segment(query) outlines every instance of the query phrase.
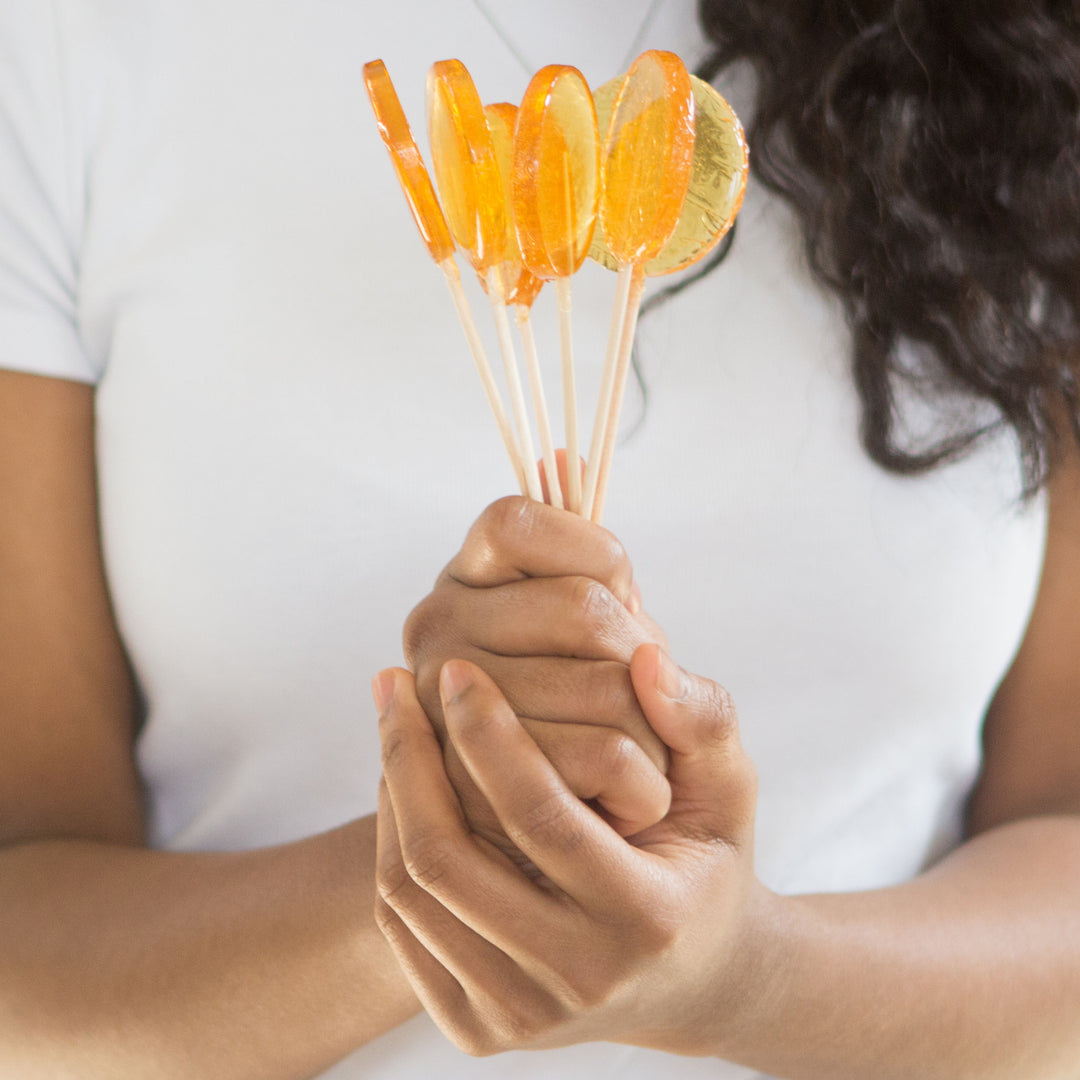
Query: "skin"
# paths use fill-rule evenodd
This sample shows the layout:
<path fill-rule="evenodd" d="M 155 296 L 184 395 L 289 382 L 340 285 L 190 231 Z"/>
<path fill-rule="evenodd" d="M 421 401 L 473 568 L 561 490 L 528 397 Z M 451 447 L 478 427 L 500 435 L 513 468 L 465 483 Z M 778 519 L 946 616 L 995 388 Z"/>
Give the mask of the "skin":
<path fill-rule="evenodd" d="M 549 578 L 584 577 L 584 569 L 619 602 L 598 601 L 596 589 L 579 585 L 568 602 L 586 607 L 572 651 L 602 642 L 601 655 L 576 658 L 601 670 L 579 682 L 593 719 L 603 717 L 599 759 L 574 794 L 549 763 L 559 757 L 559 739 L 549 738 L 541 759 L 535 743 L 574 724 L 537 723 L 530 733 L 489 683 L 481 700 L 452 687 L 443 747 L 420 709 L 390 709 L 385 719 L 393 748 L 395 725 L 408 715 L 416 726 L 401 745 L 423 742 L 421 766 L 463 822 L 466 796 L 447 786 L 447 763 L 456 754 L 474 786 L 476 816 L 494 807 L 492 839 L 510 841 L 507 850 L 465 828 L 466 843 L 511 880 L 562 904 L 553 927 L 563 945 L 581 943 L 589 985 L 560 980 L 542 990 L 523 982 L 518 961 L 498 970 L 511 981 L 503 1010 L 512 1021 L 493 1042 L 490 1016 L 473 1033 L 461 1016 L 439 1005 L 422 972 L 426 949 L 405 956 L 402 943 L 424 939 L 394 931 L 395 906 L 409 896 L 433 901 L 412 830 L 403 849 L 384 794 L 380 837 L 373 817 L 288 845 L 234 854 L 174 854 L 147 850 L 132 740 L 137 723 L 134 690 L 109 605 L 99 549 L 93 462 L 93 394 L 85 386 L 0 371 L 0 1073 L 27 1079 L 134 1075 L 265 1079 L 307 1077 L 420 1009 L 412 984 L 455 1038 L 477 1052 L 592 1038 L 597 1030 L 646 1032 L 648 1041 L 685 1050 L 677 1013 L 693 1000 L 697 1011 L 695 1052 L 757 1054 L 754 1019 L 737 1007 L 749 984 L 807 1049 L 835 1042 L 836 1016 L 848 1026 L 861 1018 L 845 999 L 820 1016 L 813 995 L 799 1000 L 794 988 L 819 988 L 826 968 L 846 992 L 865 963 L 912 949 L 900 914 L 851 898 L 865 922 L 813 908 L 814 918 L 797 919 L 769 908 L 771 898 L 752 882 L 749 849 L 709 831 L 743 835 L 753 766 L 730 748 L 737 744 L 729 703 L 712 684 L 694 682 L 711 704 L 691 728 L 712 752 L 699 752 L 649 694 L 661 639 L 628 592 L 575 549 L 549 573 L 514 571 L 556 622 L 567 594 L 545 595 Z M 1055 493 L 1047 576 L 1067 590 L 1060 601 L 1041 600 L 1035 624 L 988 725 L 987 771 L 973 801 L 973 820 L 1002 846 L 987 857 L 972 849 L 950 881 L 967 915 L 974 905 L 988 927 L 1001 914 L 986 904 L 991 891 L 1008 918 L 1034 911 L 1060 962 L 1029 989 L 1039 997 L 1047 1037 L 1031 1042 L 1033 1066 L 1008 1072 L 1015 1049 L 994 1058 L 1003 1075 L 1037 1076 L 1047 1047 L 1067 1047 L 1054 1023 L 1063 1010 L 1075 1015 L 1075 992 L 1059 969 L 1076 970 L 1076 938 L 1058 894 L 1075 894 L 1073 822 L 1056 792 L 1080 790 L 1069 715 L 1028 708 L 1034 689 L 1053 669 L 1062 673 L 1053 697 L 1060 711 L 1069 698 L 1066 658 L 1076 647 L 1080 542 L 1062 546 L 1061 535 L 1080 537 L 1080 518 Z M 617 859 L 649 857 L 656 881 L 682 884 L 654 912 L 641 912 L 641 874 L 628 878 L 630 908 L 614 913 L 595 887 L 580 880 L 580 859 L 558 856 L 563 803 L 584 814 L 580 798 L 621 790 L 624 813 L 645 820 L 671 799 L 672 813 L 630 843 L 590 810 L 584 819 Z M 504 778 L 522 779 L 521 795 L 551 797 L 525 809 L 525 827 L 512 821 L 499 775 L 464 731 L 472 724 L 510 739 Z M 744 973 L 735 996 L 710 983 L 675 1011 L 669 993 L 684 982 L 698 945 Z M 724 934 L 672 948 L 680 903 L 724 911 Z M 720 768 L 730 799 L 724 808 L 686 798 L 697 768 Z M 996 1010 L 1032 1028 L 1023 980 L 994 980 Z M 507 573 L 499 554 L 511 548 L 496 528 L 492 558 L 473 567 L 478 576 L 460 599 Z M 666 792 L 649 771 L 657 744 L 639 726 L 644 719 L 670 749 Z M 968 918 L 956 929 L 945 904 L 940 934 L 979 956 Z M 836 944 L 816 928 L 850 934 L 867 955 L 846 944 L 827 964 L 811 947 Z M 543 716 L 546 696 L 555 692 L 545 671 L 533 665 L 534 698 L 528 710 Z M 441 920 L 427 942 L 454 941 L 442 901 L 422 916 Z M 497 673 L 509 697 L 525 694 L 511 673 L 529 657 L 518 657 Z M 769 980 L 769 959 L 783 941 L 788 982 Z M 391 793 L 412 752 L 388 755 L 387 782 Z M 572 923 L 560 893 L 592 888 L 591 905 L 571 906 Z M 377 843 L 382 864 L 381 933 L 374 917 Z M 607 731 L 624 715 L 641 752 Z M 1030 969 L 1033 933 L 1018 944 L 1017 970 Z M 475 914 L 476 943 L 492 932 L 490 909 Z M 984 1000 L 965 983 L 962 997 L 978 1018 Z M 473 623 L 447 624 L 458 638 L 446 647 L 465 653 L 461 636 Z M 543 994 L 543 1031 L 535 1030 L 534 994 Z M 903 988 L 883 987 L 879 1001 L 903 1000 Z M 998 759 L 1000 747 L 1024 746 L 1019 758 Z M 490 971 L 473 980 L 492 1000 Z M 399 788 L 405 822 L 417 821 Z M 936 1075 L 896 1065 L 896 1075 Z M 560 698 L 551 711 L 575 709 Z"/>
<path fill-rule="evenodd" d="M 753 873 L 754 768 L 740 746 L 734 707 L 720 686 L 677 668 L 656 644 L 623 642 L 628 677 L 611 689 L 628 713 L 641 713 L 670 750 L 671 811 L 661 822 L 631 837 L 621 836 L 572 794 L 513 711 L 528 689 L 557 684 L 559 664 L 619 638 L 620 613 L 607 625 L 595 612 L 614 612 L 627 569 L 608 582 L 612 600 L 585 604 L 564 582 L 613 539 L 549 507 L 512 500 L 489 511 L 426 604 L 440 616 L 413 644 L 415 674 L 389 669 L 374 681 L 385 758 L 379 816 L 377 917 L 425 1007 L 454 1042 L 474 1055 L 602 1040 L 643 1045 L 682 1054 L 720 1056 L 792 1080 L 852 1078 L 1072 1078 L 1080 1076 L 1080 669 L 1080 470 L 1073 452 L 1053 478 L 1045 572 L 1026 639 L 990 710 L 985 733 L 985 762 L 969 806 L 969 841 L 918 879 L 894 888 L 842 895 L 781 897 L 764 888 Z M 520 652 L 533 648 L 527 664 L 493 664 L 479 652 L 457 660 L 461 626 L 467 641 L 513 583 Z M 461 588 L 458 566 L 501 567 L 505 585 Z M 506 852 L 518 847 L 536 873 L 524 873 Z M 565 531 L 558 546 L 543 543 L 559 516 Z M 508 566 L 533 578 L 527 595 L 513 581 Z M 490 806 L 476 817 L 477 790 Z M 532 696 L 526 709 L 541 712 L 546 704 Z M 596 645 L 576 636 L 583 625 Z"/>
<path fill-rule="evenodd" d="M 293 1080 L 315 1074 L 421 1009 L 374 919 L 375 814 L 292 844 L 236 853 L 175 853 L 147 850 L 140 782 L 132 754 L 137 719 L 135 691 L 109 602 L 99 545 L 92 389 L 73 382 L 0 371 L 0 783 L 0 1074 L 25 1080 L 141 1076 L 238 1080 Z M 536 730 L 554 761 L 574 758 L 583 798 L 603 792 L 637 820 L 656 821 L 668 809 L 669 789 L 657 765 L 622 732 L 604 728 L 599 739 L 570 725 L 546 724 Z M 636 730 L 662 765 L 665 751 L 636 713 Z"/>

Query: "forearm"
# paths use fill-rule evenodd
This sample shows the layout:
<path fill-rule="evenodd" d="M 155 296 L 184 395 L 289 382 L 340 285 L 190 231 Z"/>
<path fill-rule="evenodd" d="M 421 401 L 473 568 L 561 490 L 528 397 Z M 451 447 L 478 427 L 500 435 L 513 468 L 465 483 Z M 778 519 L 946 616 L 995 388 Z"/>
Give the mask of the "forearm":
<path fill-rule="evenodd" d="M 33 842 L 0 852 L 0 1074 L 24 1078 L 150 1076 L 161 1078 L 207 1076 L 231 1080 L 296 1080 L 313 1074 L 417 1012 L 419 1006 L 373 920 L 374 821 L 368 818 L 325 834 L 280 847 L 228 854 L 178 854 L 66 841 Z"/>
<path fill-rule="evenodd" d="M 1012 823 L 977 837 L 925 875 L 905 885 L 873 892 L 769 899 L 761 937 L 767 944 L 747 993 L 741 1020 L 720 1035 L 720 1055 L 792 1080 L 932 1080 L 1059 1079 L 1076 1077 L 1080 1055 L 1080 818 L 1041 818 Z"/>

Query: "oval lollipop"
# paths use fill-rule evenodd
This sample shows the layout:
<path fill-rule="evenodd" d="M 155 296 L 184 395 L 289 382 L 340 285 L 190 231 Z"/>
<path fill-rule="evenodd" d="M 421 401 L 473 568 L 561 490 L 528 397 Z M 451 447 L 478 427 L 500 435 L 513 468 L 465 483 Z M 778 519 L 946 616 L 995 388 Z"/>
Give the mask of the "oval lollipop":
<path fill-rule="evenodd" d="M 528 495 L 535 499 L 543 500 L 529 423 L 506 310 L 507 292 L 504 271 L 508 239 L 507 202 L 492 135 L 479 95 L 465 66 L 458 60 L 437 61 L 429 73 L 427 88 L 429 130 L 434 170 L 449 228 L 455 240 L 465 250 L 491 301 L 525 470 Z"/>
<path fill-rule="evenodd" d="M 428 119 L 434 172 L 449 228 L 458 245 L 464 250 L 478 275 L 485 280 L 505 259 L 508 234 L 506 200 L 492 136 L 482 104 L 472 79 L 464 65 L 459 60 L 447 60 L 435 63 L 429 73 L 427 87 Z"/>
<path fill-rule="evenodd" d="M 375 60 L 364 65 L 363 76 L 381 138 L 388 151 L 398 179 L 420 234 L 430 254 L 443 272 L 487 398 L 523 495 L 528 490 L 523 462 L 463 289 L 453 256 L 455 249 L 449 228 L 395 89 L 383 61 Z"/>
<path fill-rule="evenodd" d="M 531 320 L 531 307 L 544 283 L 524 266 L 514 222 L 512 203 L 508 208 L 507 220 L 508 228 L 507 249 L 502 272 L 508 302 L 515 304 L 516 321 L 522 342 L 549 490 L 552 504 L 562 509 L 563 503 L 549 418 Z M 493 141 L 505 192 L 510 192 L 515 127 L 519 108 L 509 103 L 498 103 L 485 106 L 485 113 Z"/>
<path fill-rule="evenodd" d="M 587 255 L 595 226 L 599 197 L 599 138 L 595 108 L 587 82 L 577 69 L 563 65 L 549 65 L 533 76 L 522 102 L 515 131 L 512 206 L 524 263 L 537 277 L 555 280 L 558 301 L 566 441 L 569 508 L 581 512 L 582 494 L 579 460 L 577 404 L 573 354 L 571 277 L 579 269 Z"/>
<path fill-rule="evenodd" d="M 619 280 L 585 480 L 583 513 L 597 523 L 601 520 L 606 486 L 611 464 L 645 278 L 644 265 L 661 251 L 678 225 L 690 180 L 695 138 L 693 92 L 688 72 L 676 54 L 653 50 L 641 55 L 622 79 L 614 102 L 602 152 L 599 218 L 608 247 L 618 266 Z"/>
<path fill-rule="evenodd" d="M 742 126 L 731 105 L 708 83 L 691 74 L 695 105 L 695 140 L 692 173 L 683 209 L 674 233 L 659 253 L 644 268 L 647 276 L 659 276 L 685 269 L 709 253 L 730 228 L 741 207 L 748 175 L 748 148 Z M 615 78 L 595 91 L 596 110 L 602 126 L 608 123 L 621 81 Z M 602 228 L 597 227 L 588 256 L 611 270 L 617 269 L 617 261 L 607 246 Z"/>
<path fill-rule="evenodd" d="M 507 302 L 530 308 L 545 283 L 535 276 L 525 267 L 516 229 L 512 202 L 508 202 L 506 218 L 507 228 L 507 242 L 503 268 Z M 518 115 L 518 107 L 508 103 L 497 103 L 484 106 L 485 115 L 492 138 L 504 193 L 509 193 L 511 189 L 513 159 L 514 133 Z"/>
<path fill-rule="evenodd" d="M 395 89 L 383 61 L 375 60 L 364 65 L 363 76 L 380 135 L 389 155 L 419 232 L 434 261 L 440 264 L 454 255 L 455 245 L 426 168 Z"/>

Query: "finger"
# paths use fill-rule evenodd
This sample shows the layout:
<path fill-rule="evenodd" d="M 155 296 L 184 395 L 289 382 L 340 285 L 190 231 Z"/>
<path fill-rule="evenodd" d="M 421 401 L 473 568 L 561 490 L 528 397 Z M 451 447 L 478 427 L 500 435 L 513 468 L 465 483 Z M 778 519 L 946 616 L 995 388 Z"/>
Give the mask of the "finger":
<path fill-rule="evenodd" d="M 637 700 L 628 666 L 616 663 L 554 658 L 506 658 L 488 655 L 471 655 L 461 658 L 474 660 L 498 685 L 516 716 L 544 722 L 593 725 L 623 732 L 637 743 L 660 772 L 666 773 L 669 761 L 668 749 L 651 727 Z"/>
<path fill-rule="evenodd" d="M 589 577 L 576 575 L 556 578 L 528 578 L 490 589 L 472 589 L 456 583 L 447 586 L 444 610 L 454 612 L 455 634 L 471 645 L 503 656 L 558 656 L 617 661 L 628 665 L 635 649 L 650 639 L 642 625 L 607 587 Z M 430 630 L 446 634 L 445 625 Z"/>
<path fill-rule="evenodd" d="M 555 453 L 557 469 L 560 486 L 560 490 L 565 494 L 569 489 L 569 479 L 568 457 L 566 449 L 556 449 Z M 539 461 L 539 466 L 542 489 L 545 502 L 550 502 L 550 494 L 545 465 L 543 461 Z M 579 469 L 583 479 L 586 467 L 584 459 L 579 458 Z"/>
<path fill-rule="evenodd" d="M 602 809 L 605 820 L 620 836 L 631 836 L 662 820 L 670 807 L 671 789 L 665 777 L 631 737 L 614 728 L 527 720 L 522 718 L 521 723 L 575 795 L 584 800 L 594 800 Z"/>
<path fill-rule="evenodd" d="M 638 648 L 631 663 L 631 677 L 639 701 L 649 723 L 670 748 L 671 760 L 668 777 L 672 787 L 672 817 L 681 817 L 689 827 L 738 844 L 748 841 L 756 798 L 756 776 L 753 766 L 740 744 L 736 712 L 728 694 L 716 683 L 684 671 L 653 643 Z"/>
<path fill-rule="evenodd" d="M 466 768 L 494 811 L 508 838 L 558 887 L 583 905 L 608 909 L 624 895 L 634 877 L 641 856 L 575 796 L 518 721 L 495 684 L 480 668 L 462 661 L 450 661 L 442 670 L 443 705 L 449 737 Z"/>
<path fill-rule="evenodd" d="M 490 998 L 489 987 L 505 987 L 515 975 L 516 967 L 507 955 L 476 933 L 412 880 L 402 855 L 391 799 L 386 784 L 380 784 L 377 826 L 377 853 L 376 858 L 378 897 L 376 917 L 426 1007 L 430 1000 L 445 1017 L 460 1022 L 469 1000 Z"/>
<path fill-rule="evenodd" d="M 444 769 L 442 750 L 415 694 L 412 677 L 407 671 L 393 670 L 393 696 L 380 707 L 383 779 L 392 805 L 402 863 L 410 880 L 478 934 L 504 950 L 519 937 L 522 913 L 528 910 L 531 923 L 553 938 L 563 913 L 559 900 L 540 889 L 489 846 L 477 840 L 468 830 L 459 803 Z"/>
<path fill-rule="evenodd" d="M 464 1008 L 466 1001 L 464 988 L 394 909 L 407 887 L 418 890 L 403 868 L 391 802 L 385 784 L 380 782 L 377 823 L 376 884 L 375 916 L 377 924 L 393 950 L 402 968 L 425 1008 L 434 1018 L 446 1011 L 457 1012 Z"/>
<path fill-rule="evenodd" d="M 610 532 L 578 516 L 535 501 L 515 496 L 498 500 L 486 509 L 471 529 L 461 550 L 444 572 L 444 576 L 475 588 L 493 587 L 526 577 L 559 577 L 573 575 L 589 577 L 601 583 L 624 604 L 629 599 L 633 575 L 630 560 L 622 546 Z"/>

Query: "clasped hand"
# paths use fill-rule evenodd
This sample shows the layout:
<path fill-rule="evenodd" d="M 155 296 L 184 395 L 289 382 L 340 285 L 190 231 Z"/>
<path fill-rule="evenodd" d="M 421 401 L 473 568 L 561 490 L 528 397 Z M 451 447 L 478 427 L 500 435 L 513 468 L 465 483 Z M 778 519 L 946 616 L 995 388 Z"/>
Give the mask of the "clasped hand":
<path fill-rule="evenodd" d="M 751 991 L 754 939 L 765 893 L 752 874 L 752 839 L 757 777 L 739 742 L 734 710 L 720 686 L 682 671 L 665 654 L 662 635 L 641 615 L 627 556 L 609 533 L 562 511 L 514 497 L 491 506 L 406 627 L 406 651 L 413 671 L 383 671 L 374 682 L 383 748 L 378 827 L 377 920 L 428 1012 L 456 1044 L 474 1054 L 602 1040 L 641 1044 L 685 1054 L 720 1053 Z"/>

